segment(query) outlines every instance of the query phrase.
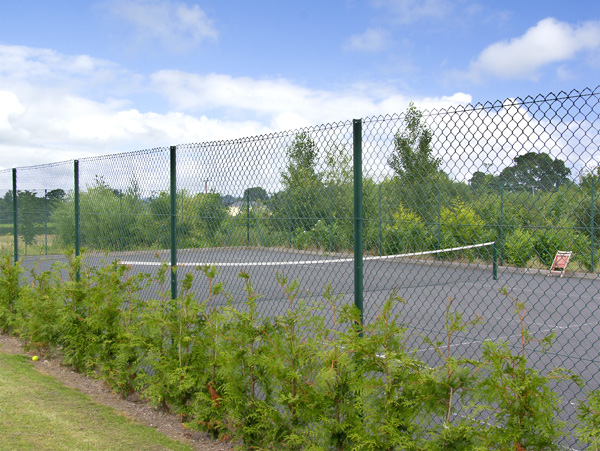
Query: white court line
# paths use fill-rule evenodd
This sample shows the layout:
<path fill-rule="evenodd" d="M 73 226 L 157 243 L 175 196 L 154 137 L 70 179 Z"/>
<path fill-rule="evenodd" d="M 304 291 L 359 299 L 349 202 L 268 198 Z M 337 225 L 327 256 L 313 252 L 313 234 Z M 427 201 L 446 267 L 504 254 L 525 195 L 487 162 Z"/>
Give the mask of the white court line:
<path fill-rule="evenodd" d="M 214 262 L 179 262 L 177 266 L 199 266 L 208 265 L 222 267 L 238 267 L 267 266 L 295 265 L 314 264 L 340 263 L 353 262 L 355 258 L 341 258 L 339 259 L 317 260 L 291 261 L 281 261 L 275 262 L 271 261 L 265 262 L 222 262 L 218 263 Z M 426 251 L 404 254 L 400 254 L 384 256 L 375 256 L 363 257 L 363 261 L 378 260 L 385 260 L 418 256 L 468 249 L 472 249 L 491 245 L 495 242 L 488 242 L 482 244 Z M 119 261 L 123 264 L 128 265 L 153 266 L 162 266 L 164 262 L 132 261 Z"/>
<path fill-rule="evenodd" d="M 488 338 L 484 340 L 474 340 L 450 345 L 449 347 L 468 346 L 475 344 L 480 344 L 487 341 L 491 341 L 504 340 L 516 337 L 520 337 L 520 334 L 511 334 L 513 335 L 503 336 L 497 337 L 493 339 L 492 338 Z M 546 329 L 538 331 L 540 333 L 550 332 L 556 329 L 560 329 L 581 328 L 589 326 L 592 327 L 600 324 L 600 322 L 595 323 L 585 323 L 581 325 L 576 324 L 567 326 L 556 326 L 550 329 Z M 435 348 L 430 346 L 430 347 L 416 350 L 418 352 L 422 352 L 434 350 Z M 446 344 L 444 348 L 448 347 Z"/>

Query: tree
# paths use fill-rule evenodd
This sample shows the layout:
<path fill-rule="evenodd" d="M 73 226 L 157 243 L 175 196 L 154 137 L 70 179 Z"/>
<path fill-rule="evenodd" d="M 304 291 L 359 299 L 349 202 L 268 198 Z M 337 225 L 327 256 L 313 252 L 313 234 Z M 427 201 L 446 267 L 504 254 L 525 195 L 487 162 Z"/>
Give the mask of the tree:
<path fill-rule="evenodd" d="M 397 175 L 396 189 L 398 197 L 405 206 L 422 217 L 428 224 L 436 220 L 436 210 L 435 206 L 438 202 L 440 194 L 440 184 L 443 174 L 440 170 L 441 159 L 434 157 L 431 145 L 433 135 L 422 119 L 422 112 L 411 103 L 407 110 L 404 120 L 404 128 L 395 135 L 394 142 L 394 150 L 387 162 Z"/>
<path fill-rule="evenodd" d="M 286 150 L 286 155 L 288 160 L 287 171 L 282 174 L 282 178 L 283 184 L 286 189 L 294 189 L 303 184 L 318 185 L 321 181 L 317 171 L 318 155 L 319 151 L 316 145 L 307 132 L 296 133 L 294 141 Z"/>
<path fill-rule="evenodd" d="M 496 178 L 494 175 L 485 173 L 480 171 L 476 171 L 473 175 L 469 183 L 472 189 L 476 191 L 484 191 L 490 189 L 496 188 Z"/>
<path fill-rule="evenodd" d="M 35 192 L 25 190 L 17 192 L 19 232 L 19 236 L 23 239 L 26 247 L 35 243 L 35 238 L 38 225 L 42 222 L 43 214 L 43 199 L 38 198 Z"/>
<path fill-rule="evenodd" d="M 585 171 L 581 174 L 579 186 L 589 195 L 593 192 L 596 194 L 600 191 L 600 165 L 594 169 Z"/>
<path fill-rule="evenodd" d="M 387 161 L 390 166 L 403 181 L 410 183 L 416 183 L 420 181 L 435 178 L 439 171 L 440 159 L 434 158 L 431 146 L 432 137 L 432 133 L 422 121 L 422 112 L 411 103 L 408 108 L 404 119 L 405 125 L 405 129 L 396 134 L 394 140 L 394 151 Z"/>
<path fill-rule="evenodd" d="M 285 196 L 278 196 L 277 201 L 272 204 L 276 217 L 287 218 L 288 228 L 294 231 L 298 229 L 309 230 L 321 219 L 327 217 L 327 206 L 324 198 L 322 177 L 318 172 L 318 160 L 319 150 L 315 143 L 307 132 L 297 133 L 291 145 L 286 149 L 287 163 L 286 171 L 282 172 L 282 183 L 285 189 Z"/>
<path fill-rule="evenodd" d="M 195 205 L 199 227 L 206 238 L 212 240 L 220 229 L 224 220 L 227 216 L 227 206 L 223 203 L 221 195 L 217 192 L 211 191 L 212 192 L 197 194 L 195 197 Z"/>
<path fill-rule="evenodd" d="M 526 191 L 546 191 L 555 190 L 560 186 L 569 183 L 568 177 L 571 173 L 571 169 L 567 168 L 564 161 L 557 158 L 553 160 L 547 153 L 541 153 L 530 152 L 513 158 L 514 165 L 506 168 L 499 175 L 499 183 L 506 189 L 513 191 L 525 190 Z"/>
<path fill-rule="evenodd" d="M 244 191 L 244 195 L 243 197 L 245 201 L 253 202 L 262 201 L 266 201 L 269 199 L 269 195 L 265 189 L 261 187 L 251 187 L 253 188 L 248 188 Z"/>

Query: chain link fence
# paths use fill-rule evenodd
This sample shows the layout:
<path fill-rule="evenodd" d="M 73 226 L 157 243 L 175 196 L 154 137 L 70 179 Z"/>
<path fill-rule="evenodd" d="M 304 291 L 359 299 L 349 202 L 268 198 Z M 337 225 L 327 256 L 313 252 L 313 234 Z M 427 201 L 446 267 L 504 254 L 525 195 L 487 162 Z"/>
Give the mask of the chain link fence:
<path fill-rule="evenodd" d="M 476 357 L 484 340 L 504 339 L 515 345 L 520 337 L 512 299 L 519 299 L 527 309 L 526 325 L 535 337 L 555 333 L 554 346 L 549 352 L 533 346 L 528 352 L 531 363 L 542 370 L 561 366 L 583 376 L 589 390 L 598 388 L 600 295 L 598 242 L 600 237 L 600 92 L 599 88 L 430 111 L 409 107 L 405 114 L 366 118 L 236 140 L 176 146 L 0 172 L 0 220 L 2 247 L 27 261 L 50 261 L 68 249 L 85 252 L 90 265 L 118 259 L 141 272 L 154 272 L 163 261 L 178 268 L 172 272 L 172 295 L 183 273 L 193 272 L 199 300 L 207 296 L 207 283 L 195 268 L 202 265 L 216 265 L 229 293 L 240 303 L 245 299 L 244 282 L 237 277 L 240 271 L 249 273 L 256 291 L 261 294 L 260 309 L 265 316 L 283 312 L 288 304 L 275 278 L 278 272 L 301 282 L 305 299 L 319 301 L 327 284 L 342 301 L 362 306 L 365 323 L 373 320 L 387 296 L 394 293 L 406 301 L 400 312 L 412 334 L 411 343 L 426 361 L 436 364 L 437 355 L 419 337 L 442 338 L 447 304 L 469 317 L 482 316 L 486 323 L 456 336 L 456 354 Z M 578 388 L 566 385 L 559 387 L 564 399 L 564 418 L 573 418 L 575 401 L 583 396 Z M 550 271 L 558 251 L 569 251 L 571 260 L 557 271 Z M 17 214 L 14 222 L 13 182 L 17 187 Z M 145 294 L 150 297 L 161 287 L 150 286 Z"/>

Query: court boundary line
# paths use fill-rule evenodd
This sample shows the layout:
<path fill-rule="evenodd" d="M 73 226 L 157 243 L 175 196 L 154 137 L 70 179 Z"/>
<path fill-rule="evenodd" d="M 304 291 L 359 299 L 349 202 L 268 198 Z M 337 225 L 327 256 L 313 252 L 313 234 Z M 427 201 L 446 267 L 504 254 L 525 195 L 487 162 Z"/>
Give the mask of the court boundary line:
<path fill-rule="evenodd" d="M 243 262 L 186 262 L 178 263 L 177 267 L 193 266 L 196 267 L 200 266 L 233 267 L 281 266 L 288 266 L 309 265 L 353 262 L 355 260 L 352 256 L 347 258 L 308 260 L 287 261 Z M 495 242 L 487 242 L 487 243 L 427 251 L 383 256 L 371 256 L 363 257 L 363 261 L 382 260 L 391 260 L 426 255 L 470 249 L 474 249 L 495 244 Z M 120 263 L 125 265 L 146 266 L 162 266 L 165 262 L 139 261 L 126 261 L 120 260 Z"/>
<path fill-rule="evenodd" d="M 482 340 L 477 340 L 467 341 L 460 343 L 452 344 L 448 347 L 470 346 L 476 344 L 481 344 L 487 341 L 509 340 L 515 338 L 522 336 L 519 334 L 513 334 L 511 335 L 501 336 L 494 338 L 489 338 Z M 537 331 L 536 333 L 540 333 L 551 332 L 557 329 L 562 330 L 566 330 L 574 328 L 578 328 L 581 329 L 585 327 L 593 327 L 600 324 L 600 320 L 599 322 L 593 323 L 587 322 L 583 324 L 573 324 L 565 326 L 559 326 L 557 325 L 549 329 L 545 329 Z M 418 353 L 435 350 L 435 347 L 431 347 L 418 349 L 415 351 Z M 550 327 L 548 324 L 546 327 Z"/>

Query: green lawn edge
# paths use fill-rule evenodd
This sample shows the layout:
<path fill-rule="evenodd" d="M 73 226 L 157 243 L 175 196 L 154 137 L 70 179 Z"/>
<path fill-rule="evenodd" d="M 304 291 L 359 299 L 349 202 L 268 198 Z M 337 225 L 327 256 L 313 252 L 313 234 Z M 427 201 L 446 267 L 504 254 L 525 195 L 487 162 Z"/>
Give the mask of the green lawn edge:
<path fill-rule="evenodd" d="M 112 408 L 96 403 L 83 393 L 65 386 L 52 377 L 38 372 L 28 357 L 20 355 L 11 355 L 0 352 L 0 444 L 0 449 L 5 451 L 16 450 L 20 451 L 101 450 L 125 451 L 134 450 L 159 450 L 190 451 L 190 447 L 169 438 L 156 430 L 137 423 L 125 417 Z"/>

